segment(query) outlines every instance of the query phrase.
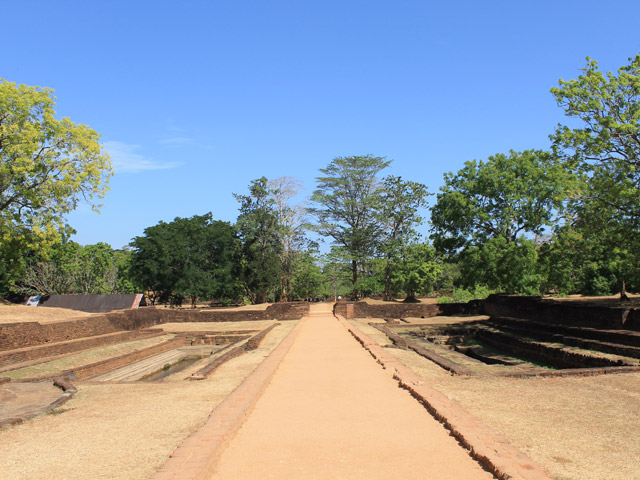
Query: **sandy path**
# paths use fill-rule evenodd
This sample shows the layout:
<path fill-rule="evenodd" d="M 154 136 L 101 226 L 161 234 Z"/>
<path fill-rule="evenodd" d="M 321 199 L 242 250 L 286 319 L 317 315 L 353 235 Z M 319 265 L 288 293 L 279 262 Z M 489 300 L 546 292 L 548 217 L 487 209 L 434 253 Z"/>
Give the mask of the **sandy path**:
<path fill-rule="evenodd" d="M 306 323 L 254 410 L 220 459 L 212 479 L 331 479 L 387 479 L 392 478 L 415 479 L 492 479 L 426 410 L 394 381 L 328 312 L 321 314 L 317 311 Z"/>

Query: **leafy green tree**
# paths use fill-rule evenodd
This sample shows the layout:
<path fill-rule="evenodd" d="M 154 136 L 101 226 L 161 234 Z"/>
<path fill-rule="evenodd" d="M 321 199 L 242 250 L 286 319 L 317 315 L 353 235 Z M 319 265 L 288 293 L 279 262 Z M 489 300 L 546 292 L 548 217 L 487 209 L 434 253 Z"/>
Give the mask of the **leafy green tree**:
<path fill-rule="evenodd" d="M 568 161 L 575 164 L 590 173 L 590 182 L 597 194 L 597 200 L 603 204 L 613 207 L 621 218 L 631 220 L 637 225 L 640 217 L 640 54 L 630 59 L 630 64 L 619 68 L 617 74 L 600 72 L 596 61 L 587 58 L 587 64 L 578 80 L 559 81 L 560 86 L 550 90 L 568 117 L 580 120 L 583 124 L 577 128 L 559 125 L 552 137 L 556 151 Z"/>
<path fill-rule="evenodd" d="M 280 222 L 266 177 L 251 181 L 249 188 L 249 195 L 242 195 L 234 194 L 235 199 L 240 202 L 240 214 L 237 220 L 236 225 L 242 244 L 242 261 L 241 278 L 247 294 L 253 303 L 264 303 L 274 294 L 281 280 L 281 265 L 280 254 L 282 250 Z"/>
<path fill-rule="evenodd" d="M 88 126 L 76 124 L 66 117 L 59 121 L 55 118 L 53 90 L 47 88 L 31 87 L 0 80 L 0 245 L 9 250 L 6 258 L 13 259 L 13 266 L 17 269 L 24 264 L 17 260 L 24 251 L 45 251 L 49 246 L 60 242 L 70 230 L 65 221 L 65 215 L 76 208 L 81 200 L 93 201 L 102 197 L 106 191 L 106 184 L 112 173 L 111 161 L 99 144 L 99 135 Z M 5 281 L 11 281 L 12 272 L 5 263 L 4 270 Z"/>
<path fill-rule="evenodd" d="M 461 269 L 460 283 L 466 287 L 473 288 L 477 285 L 483 285 L 494 291 L 532 295 L 540 294 L 544 279 L 539 263 L 539 256 L 537 246 L 534 240 L 521 236 L 512 241 L 508 241 L 505 237 L 501 236 L 489 239 L 481 245 L 473 245 L 461 252 L 458 259 Z"/>
<path fill-rule="evenodd" d="M 125 248 L 114 251 L 114 260 L 116 265 L 117 271 L 116 287 L 115 288 L 116 293 L 130 294 L 142 292 L 143 290 L 142 286 L 138 285 L 131 273 L 133 253 L 130 247 L 125 247 Z"/>
<path fill-rule="evenodd" d="M 426 205 L 427 189 L 423 184 L 411 181 L 406 181 L 396 176 L 388 176 L 383 179 L 381 193 L 378 198 L 379 202 L 376 211 L 376 216 L 382 228 L 382 232 L 379 250 L 385 258 L 384 283 L 384 300 L 391 300 L 391 281 L 393 265 L 393 259 L 400 256 L 409 243 L 418 236 L 415 227 L 421 224 L 423 219 L 418 210 Z M 406 252 L 407 256 L 413 252 Z"/>
<path fill-rule="evenodd" d="M 320 257 L 319 262 L 322 270 L 323 280 L 323 284 L 321 288 L 322 294 L 328 297 L 333 297 L 336 301 L 339 296 L 345 296 L 349 292 L 353 292 L 353 285 L 351 279 L 351 269 L 346 267 L 347 263 L 344 257 L 342 249 L 335 246 L 331 248 L 330 252 L 325 254 Z"/>
<path fill-rule="evenodd" d="M 337 157 L 324 169 L 320 169 L 322 176 L 317 178 L 318 185 L 311 199 L 317 205 L 308 210 L 318 221 L 312 228 L 319 234 L 333 239 L 333 244 L 343 249 L 351 264 L 351 281 L 354 294 L 359 275 L 367 271 L 367 262 L 375 253 L 380 231 L 380 225 L 375 215 L 375 210 L 381 188 L 377 174 L 391 163 L 383 158 L 370 155 L 364 156 Z"/>
<path fill-rule="evenodd" d="M 66 241 L 49 249 L 47 256 L 33 255 L 28 259 L 14 288 L 21 293 L 32 295 L 56 295 L 73 294 L 75 289 L 75 283 L 76 260 L 79 252 L 82 247 L 75 242 Z"/>
<path fill-rule="evenodd" d="M 588 202 L 582 205 L 581 215 L 573 224 L 560 230 L 540 248 L 540 258 L 545 269 L 548 281 L 547 291 L 554 291 L 561 294 L 572 293 L 581 293 L 587 295 L 610 295 L 627 286 L 633 291 L 640 290 L 640 241 L 637 235 L 629 235 L 626 225 L 619 223 L 610 208 L 597 208 L 596 202 Z"/>
<path fill-rule="evenodd" d="M 82 294 L 106 294 L 113 293 L 116 287 L 117 271 L 113 249 L 106 243 L 100 242 L 94 245 L 88 245 L 79 249 L 76 255 L 73 271 L 74 283 L 76 292 Z"/>
<path fill-rule="evenodd" d="M 17 289 L 23 293 L 47 295 L 78 294 L 109 294 L 117 292 L 117 285 L 116 281 L 118 272 L 114 251 L 108 244 L 100 242 L 94 245 L 82 246 L 72 241 L 67 241 L 54 246 L 48 251 L 46 256 L 34 257 L 27 262 L 24 272 L 17 284 Z"/>
<path fill-rule="evenodd" d="M 508 155 L 499 154 L 489 157 L 487 162 L 470 161 L 456 174 L 448 173 L 432 210 L 433 239 L 436 248 L 461 262 L 461 281 L 468 286 L 481 283 L 493 289 L 517 293 L 531 293 L 544 284 L 537 270 L 537 239 L 553 228 L 561 227 L 565 222 L 568 201 L 579 191 L 581 184 L 577 176 L 564 165 L 557 162 L 549 152 L 531 150 L 522 152 L 512 152 Z"/>
<path fill-rule="evenodd" d="M 575 208 L 582 224 L 578 227 L 585 238 L 617 239 L 619 243 L 610 246 L 608 250 L 612 255 L 598 260 L 600 270 L 605 262 L 614 272 L 623 297 L 625 284 L 634 274 L 632 266 L 638 264 L 635 247 L 630 249 L 628 243 L 638 236 L 640 222 L 640 55 L 636 55 L 629 64 L 619 68 L 616 74 L 612 73 L 603 74 L 599 69 L 596 61 L 587 58 L 587 64 L 577 79 L 567 81 L 559 80 L 559 86 L 551 90 L 557 101 L 569 118 L 580 121 L 579 127 L 558 126 L 552 138 L 555 151 L 570 166 L 577 169 L 587 178 L 585 190 L 575 203 Z M 603 223 L 607 225 L 608 236 L 603 236 L 598 233 Z M 600 290 L 605 291 L 603 277 L 599 277 Z M 599 221 L 591 221 L 591 217 L 596 217 Z"/>
<path fill-rule="evenodd" d="M 293 268 L 293 273 L 291 281 L 291 299 L 308 299 L 313 295 L 321 294 L 320 289 L 322 285 L 323 277 L 322 270 L 317 262 L 313 251 L 306 251 L 300 253 L 296 258 Z"/>
<path fill-rule="evenodd" d="M 180 305 L 184 298 L 189 298 L 194 307 L 198 298 L 215 299 L 225 302 L 233 301 L 238 294 L 238 285 L 239 245 L 235 230 L 228 222 L 211 220 L 213 215 L 209 214 L 187 218 L 177 218 L 171 223 L 160 222 L 156 225 L 145 229 L 144 236 L 136 237 L 131 244 L 133 251 L 131 266 L 131 275 L 150 295 L 152 301 L 168 301 Z"/>
<path fill-rule="evenodd" d="M 433 292 L 436 283 L 443 270 L 442 263 L 437 258 L 435 249 L 431 246 L 425 243 L 415 243 L 404 246 L 399 257 L 393 257 L 396 264 L 393 269 L 392 284 L 394 292 L 404 292 L 406 295 L 405 302 L 413 302 L 417 301 L 417 294 L 427 294 Z"/>

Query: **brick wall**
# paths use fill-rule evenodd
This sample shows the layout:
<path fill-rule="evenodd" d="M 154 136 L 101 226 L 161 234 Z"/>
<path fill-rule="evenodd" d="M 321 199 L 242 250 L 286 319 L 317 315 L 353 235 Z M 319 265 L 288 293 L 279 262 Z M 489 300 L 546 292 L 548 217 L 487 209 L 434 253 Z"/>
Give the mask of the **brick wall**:
<path fill-rule="evenodd" d="M 26 361 L 42 358 L 55 356 L 92 348 L 146 338 L 163 334 L 161 330 L 156 331 L 148 330 L 143 332 L 131 331 L 118 332 L 113 334 L 102 335 L 51 344 L 45 344 L 30 348 L 0 352 L 0 366 L 4 366 Z"/>
<path fill-rule="evenodd" d="M 252 310 L 232 311 L 223 309 L 217 310 L 168 309 L 142 308 L 118 311 L 71 321 L 48 324 L 42 324 L 35 322 L 25 322 L 9 324 L 0 324 L 0 351 L 8 350 L 101 335 L 123 331 L 138 330 L 169 322 L 208 322 L 253 321 L 269 319 L 285 320 L 298 319 L 308 314 L 309 305 L 301 302 L 271 304 L 266 310 Z"/>
<path fill-rule="evenodd" d="M 481 314 L 482 310 L 481 302 L 474 301 L 466 304 L 433 304 L 411 303 L 371 304 L 364 302 L 339 302 L 334 307 L 334 313 L 342 316 L 346 318 L 347 314 L 347 304 L 353 305 L 353 314 L 355 318 L 391 318 L 396 319 L 410 317 L 422 317 L 426 318 L 435 316 L 444 315 Z"/>
<path fill-rule="evenodd" d="M 618 305 L 602 305 L 597 302 L 587 302 L 561 301 L 536 297 L 527 297 L 500 295 L 492 295 L 484 301 L 485 314 L 495 317 L 508 317 L 519 318 L 541 322 L 604 329 L 622 329 L 640 331 L 640 308 L 622 304 Z"/>

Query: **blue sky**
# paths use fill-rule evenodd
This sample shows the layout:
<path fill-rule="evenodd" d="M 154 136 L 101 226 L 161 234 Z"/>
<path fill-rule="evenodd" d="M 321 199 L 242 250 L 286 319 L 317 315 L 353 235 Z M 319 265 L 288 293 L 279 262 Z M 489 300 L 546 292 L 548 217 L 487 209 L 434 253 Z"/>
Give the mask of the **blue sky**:
<path fill-rule="evenodd" d="M 159 221 L 211 212 L 218 219 L 235 222 L 238 205 L 231 193 L 245 193 L 252 178 L 289 176 L 301 179 L 309 196 L 319 170 L 337 156 L 373 154 L 395 160 L 386 173 L 425 183 L 434 194 L 442 183 L 443 173 L 460 169 L 465 161 L 513 150 L 549 147 L 548 136 L 564 117 L 549 91 L 561 79 L 577 78 L 587 55 L 597 60 L 604 71 L 615 70 L 640 51 L 640 1 L 465 1 L 444 3 L 421 1 L 65 1 L 20 1 L 2 1 L 3 47 L 0 57 L 0 78 L 24 84 L 52 87 L 56 92 L 58 114 L 97 130 L 116 167 L 100 216 L 84 205 L 68 217 L 77 234 L 73 239 L 85 245 L 103 240 L 118 249 Z"/>

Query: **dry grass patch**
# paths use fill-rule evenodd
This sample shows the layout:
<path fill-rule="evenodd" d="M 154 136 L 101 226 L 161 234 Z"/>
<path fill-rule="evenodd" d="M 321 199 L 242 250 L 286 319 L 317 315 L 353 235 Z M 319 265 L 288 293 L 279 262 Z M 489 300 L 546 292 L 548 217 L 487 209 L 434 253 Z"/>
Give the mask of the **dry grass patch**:
<path fill-rule="evenodd" d="M 451 375 L 431 362 L 412 351 L 388 348 L 388 352 L 395 356 L 432 386 L 454 399 L 492 428 L 502 433 L 516 446 L 545 468 L 554 478 L 580 480 L 640 479 L 640 432 L 637 427 L 636 415 L 640 408 L 640 373 L 630 373 L 587 377 L 543 378 L 457 377 Z M 385 335 L 361 321 L 354 321 L 355 325 L 379 343 L 387 346 L 391 343 Z"/>
<path fill-rule="evenodd" d="M 74 398 L 53 414 L 43 415 L 24 424 L 0 431 L 0 477 L 15 480 L 48 480 L 55 478 L 70 480 L 145 480 L 159 468 L 182 441 L 205 422 L 211 412 L 271 351 L 294 328 L 295 322 L 285 322 L 268 334 L 260 347 L 225 364 L 204 381 L 191 381 L 98 385 L 80 385 L 79 391 Z"/>
<path fill-rule="evenodd" d="M 100 315 L 80 311 L 61 308 L 47 307 L 33 307 L 24 305 L 10 304 L 0 304 L 0 323 L 38 322 L 42 324 L 62 322 L 72 320 L 82 319 L 94 315 Z"/>
<path fill-rule="evenodd" d="M 43 363 L 32 365 L 14 370 L 2 372 L 2 376 L 9 377 L 15 380 L 19 379 L 36 377 L 53 376 L 63 371 L 94 363 L 138 350 L 153 346 L 170 340 L 174 336 L 170 335 L 162 335 L 160 336 L 96 348 L 87 350 Z"/>

